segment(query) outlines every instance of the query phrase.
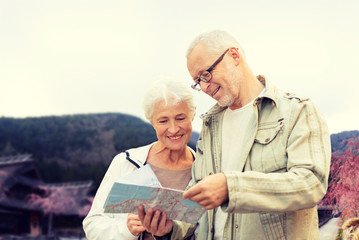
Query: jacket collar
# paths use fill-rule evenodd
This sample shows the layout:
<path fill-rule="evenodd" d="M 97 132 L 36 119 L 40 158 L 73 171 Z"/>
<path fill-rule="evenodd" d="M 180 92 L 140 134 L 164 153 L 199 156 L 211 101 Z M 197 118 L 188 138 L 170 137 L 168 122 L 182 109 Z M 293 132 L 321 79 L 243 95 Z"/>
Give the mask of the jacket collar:
<path fill-rule="evenodd" d="M 265 86 L 265 90 L 261 98 L 266 98 L 274 102 L 275 105 L 277 105 L 277 97 L 278 99 L 277 91 L 278 91 L 276 87 L 273 85 L 271 81 L 265 79 L 264 76 L 259 75 L 258 77 L 257 75 L 258 80 Z"/>
<path fill-rule="evenodd" d="M 127 150 L 130 156 L 129 157 L 133 160 L 139 162 L 143 165 L 145 164 L 148 154 L 150 149 L 154 143 L 152 143 L 150 144 L 136 148 L 134 148 Z"/>

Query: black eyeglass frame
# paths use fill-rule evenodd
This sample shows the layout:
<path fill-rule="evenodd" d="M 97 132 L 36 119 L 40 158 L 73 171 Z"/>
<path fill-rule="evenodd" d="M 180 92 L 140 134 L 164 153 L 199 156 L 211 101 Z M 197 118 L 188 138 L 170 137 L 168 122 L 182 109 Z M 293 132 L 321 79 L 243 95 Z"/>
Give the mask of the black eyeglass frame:
<path fill-rule="evenodd" d="M 212 74 L 211 72 L 219 62 L 221 62 L 225 55 L 230 49 L 228 48 L 211 66 L 206 70 L 202 72 L 201 73 L 197 80 L 195 80 L 195 82 L 191 84 L 191 88 L 198 91 L 201 91 L 201 89 L 200 87 L 196 87 L 200 84 L 200 81 L 206 82 L 206 83 L 210 81 L 212 78 Z M 205 78 L 204 75 L 204 73 L 209 74 L 209 77 Z"/>

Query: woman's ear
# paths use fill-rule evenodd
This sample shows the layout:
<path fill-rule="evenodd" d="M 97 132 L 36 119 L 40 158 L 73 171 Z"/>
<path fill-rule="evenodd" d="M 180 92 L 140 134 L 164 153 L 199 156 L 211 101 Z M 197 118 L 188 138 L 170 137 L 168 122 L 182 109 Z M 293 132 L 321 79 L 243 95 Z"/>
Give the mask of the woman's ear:
<path fill-rule="evenodd" d="M 192 123 L 196 114 L 196 107 L 195 107 L 192 119 Z"/>

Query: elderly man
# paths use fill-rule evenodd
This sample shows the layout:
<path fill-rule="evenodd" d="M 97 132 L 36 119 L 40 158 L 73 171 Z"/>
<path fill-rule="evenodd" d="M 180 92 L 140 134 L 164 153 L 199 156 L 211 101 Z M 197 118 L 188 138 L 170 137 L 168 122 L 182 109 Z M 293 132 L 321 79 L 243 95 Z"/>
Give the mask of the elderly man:
<path fill-rule="evenodd" d="M 194 82 L 191 88 L 201 90 L 217 101 L 216 105 L 203 115 L 203 127 L 197 144 L 196 159 L 192 168 L 192 186 L 182 196 L 196 202 L 208 209 L 206 215 L 202 217 L 196 231 L 197 239 L 276 239 L 319 239 L 317 205 L 326 193 L 331 158 L 330 137 L 326 123 L 314 105 L 309 99 L 278 90 L 272 83 L 261 76 L 256 77 L 248 65 L 245 55 L 240 45 L 232 36 L 222 31 L 212 31 L 200 35 L 194 40 L 187 53 L 187 67 Z M 189 229 L 182 225 L 173 222 L 172 232 L 164 236 L 182 240 Z M 155 216 L 151 222 L 151 226 L 145 215 L 145 224 L 156 236 L 156 232 L 165 233 L 157 229 L 164 229 L 165 221 L 155 224 L 158 220 Z"/>

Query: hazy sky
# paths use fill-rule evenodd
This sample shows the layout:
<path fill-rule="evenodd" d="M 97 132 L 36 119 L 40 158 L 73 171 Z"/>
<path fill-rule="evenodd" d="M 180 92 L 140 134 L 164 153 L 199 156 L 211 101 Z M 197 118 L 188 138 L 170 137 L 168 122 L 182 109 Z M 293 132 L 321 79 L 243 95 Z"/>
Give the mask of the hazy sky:
<path fill-rule="evenodd" d="M 264 75 L 280 88 L 310 97 L 319 108 L 327 120 L 331 133 L 347 130 L 359 130 L 358 102 L 359 98 L 359 1 L 355 0 L 280 0 L 223 1 L 183 0 L 179 1 L 163 0 L 116 0 L 110 1 L 42 0 L 0 0 L 0 116 L 19 117 L 89 113 L 118 112 L 132 114 L 144 119 L 142 108 L 142 96 L 149 82 L 159 76 L 171 76 L 181 79 L 190 85 L 191 79 L 186 67 L 185 53 L 189 44 L 196 35 L 207 30 L 220 29 L 227 31 L 236 37 L 242 45 L 254 73 Z M 202 92 L 194 92 L 197 109 L 194 130 L 199 131 L 201 127 L 200 114 L 208 110 L 215 102 Z"/>

